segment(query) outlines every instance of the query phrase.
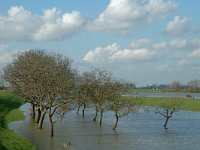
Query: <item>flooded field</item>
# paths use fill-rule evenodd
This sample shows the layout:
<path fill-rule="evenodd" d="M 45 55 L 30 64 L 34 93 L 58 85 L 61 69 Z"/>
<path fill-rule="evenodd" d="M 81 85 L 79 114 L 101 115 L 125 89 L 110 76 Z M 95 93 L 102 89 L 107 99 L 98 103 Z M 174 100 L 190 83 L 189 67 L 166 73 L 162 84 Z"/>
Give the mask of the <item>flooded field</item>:
<path fill-rule="evenodd" d="M 27 138 L 34 144 L 35 144 L 38 150 L 64 150 L 63 144 L 66 143 L 69 145 L 69 143 L 74 150 L 143 150 L 173 150 L 178 150 L 199 149 L 200 145 L 200 112 L 178 111 L 169 122 L 168 127 L 170 128 L 166 131 L 163 127 L 164 119 L 159 115 L 154 113 L 152 109 L 148 112 L 144 112 L 132 113 L 128 116 L 123 118 L 120 121 L 116 131 L 111 130 L 114 123 L 114 117 L 112 113 L 106 112 L 103 118 L 103 125 L 100 129 L 97 123 L 93 122 L 92 119 L 95 113 L 91 110 L 87 110 L 86 113 L 85 118 L 82 118 L 82 115 L 77 115 L 75 111 L 72 111 L 66 114 L 62 121 L 55 124 L 55 135 L 52 139 L 50 136 L 48 122 L 44 122 L 44 127 L 42 130 L 38 130 L 36 125 L 30 120 L 29 116 L 28 105 L 26 104 L 20 108 L 25 112 L 26 116 L 26 121 L 15 122 L 10 124 L 10 128 L 20 135 Z"/>
<path fill-rule="evenodd" d="M 160 92 L 156 93 L 135 93 L 131 95 L 126 95 L 128 96 L 132 96 L 147 97 L 159 97 L 163 98 L 161 97 L 177 98 L 186 98 L 187 94 L 188 95 L 192 96 L 190 97 L 196 99 L 200 99 L 200 93 L 187 93 L 171 92 L 165 92 L 161 93 L 163 92 Z"/>

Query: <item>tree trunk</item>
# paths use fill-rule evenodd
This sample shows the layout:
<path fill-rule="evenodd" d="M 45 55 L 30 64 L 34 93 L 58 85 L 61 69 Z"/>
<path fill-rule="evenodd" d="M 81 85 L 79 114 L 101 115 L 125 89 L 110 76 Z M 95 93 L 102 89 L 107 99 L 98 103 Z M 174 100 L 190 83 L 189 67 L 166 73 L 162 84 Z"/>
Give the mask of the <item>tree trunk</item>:
<path fill-rule="evenodd" d="M 54 126 L 55 125 L 51 124 L 51 137 L 55 136 L 54 135 Z"/>
<path fill-rule="evenodd" d="M 78 106 L 77 113 L 78 115 L 80 108 L 80 106 Z"/>
<path fill-rule="evenodd" d="M 102 126 L 102 122 L 103 114 L 103 110 L 101 110 L 100 115 L 99 121 L 99 125 Z"/>
<path fill-rule="evenodd" d="M 93 121 L 97 121 L 96 120 L 98 114 L 98 111 L 96 109 L 95 115 L 93 119 Z"/>
<path fill-rule="evenodd" d="M 119 119 L 119 117 L 117 113 L 115 115 L 116 119 L 115 126 L 114 124 L 113 130 L 115 130 L 117 126 Z"/>
<path fill-rule="evenodd" d="M 38 106 L 37 113 L 37 119 L 36 117 L 35 123 L 39 123 L 41 116 L 41 110 Z"/>
<path fill-rule="evenodd" d="M 31 111 L 32 119 L 35 120 L 35 105 L 31 103 Z"/>
<path fill-rule="evenodd" d="M 167 129 L 167 125 L 169 118 L 170 117 L 166 117 L 165 124 L 164 123 L 164 128 Z"/>
<path fill-rule="evenodd" d="M 82 117 L 86 116 L 85 115 L 85 109 L 83 107 L 82 112 Z"/>
<path fill-rule="evenodd" d="M 54 135 L 54 124 L 52 118 L 53 115 L 51 113 L 51 107 L 48 112 L 48 116 L 50 124 L 50 134 L 52 138 Z"/>
<path fill-rule="evenodd" d="M 41 114 L 40 121 L 39 119 L 38 129 L 42 129 L 43 123 L 45 117 L 46 111 L 43 111 Z"/>
<path fill-rule="evenodd" d="M 82 116 L 84 117 L 85 116 L 85 112 L 86 104 L 84 103 L 82 111 Z"/>

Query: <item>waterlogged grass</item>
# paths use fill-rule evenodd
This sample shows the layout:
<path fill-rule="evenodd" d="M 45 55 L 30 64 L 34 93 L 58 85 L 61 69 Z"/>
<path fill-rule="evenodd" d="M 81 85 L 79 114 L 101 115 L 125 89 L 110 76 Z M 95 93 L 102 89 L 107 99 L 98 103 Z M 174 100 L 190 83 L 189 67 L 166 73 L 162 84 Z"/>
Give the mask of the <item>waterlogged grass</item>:
<path fill-rule="evenodd" d="M 18 110 L 19 106 L 23 104 L 23 100 L 19 99 L 21 98 L 17 96 L 14 91 L 8 90 L 0 90 L 0 150 L 35 150 L 35 147 L 27 140 L 15 134 L 12 130 L 8 129 L 8 125 L 7 124 L 13 121 L 21 120 L 25 118 L 24 117 L 23 113 Z"/>
<path fill-rule="evenodd" d="M 127 97 L 127 98 L 130 102 L 138 104 L 144 106 L 161 107 L 161 104 L 164 102 L 169 101 L 167 102 L 176 101 L 180 103 L 180 105 L 178 109 L 183 110 L 196 111 L 200 111 L 200 99 L 183 98 L 161 98 L 149 97 L 151 98 L 143 97 L 145 98 L 141 97 L 137 98 L 137 101 L 136 98 L 131 97 Z"/>
<path fill-rule="evenodd" d="M 14 109 L 9 112 L 6 116 L 6 118 L 5 118 L 7 123 L 14 122 L 15 121 L 24 120 L 25 118 L 24 114 L 17 108 L 18 109 Z"/>

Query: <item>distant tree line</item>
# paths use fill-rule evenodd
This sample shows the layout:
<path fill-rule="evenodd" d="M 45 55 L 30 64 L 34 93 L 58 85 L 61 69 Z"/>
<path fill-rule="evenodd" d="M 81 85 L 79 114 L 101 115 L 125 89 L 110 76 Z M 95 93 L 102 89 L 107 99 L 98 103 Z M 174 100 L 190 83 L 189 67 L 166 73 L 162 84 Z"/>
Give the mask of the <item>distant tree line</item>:
<path fill-rule="evenodd" d="M 199 92 L 200 90 L 200 80 L 193 80 L 189 81 L 186 85 L 182 84 L 178 81 L 174 81 L 170 84 L 168 89 L 172 91 L 179 91 L 194 92 Z"/>
<path fill-rule="evenodd" d="M 178 81 L 174 81 L 169 84 L 156 84 L 148 85 L 144 87 L 141 87 L 141 89 L 150 89 L 154 90 L 169 91 L 176 92 L 180 91 L 181 93 L 181 91 L 186 92 L 200 92 L 200 80 L 199 80 L 195 79 L 197 80 L 192 80 L 188 82 L 186 83 L 188 84 L 182 84 L 182 83 Z"/>

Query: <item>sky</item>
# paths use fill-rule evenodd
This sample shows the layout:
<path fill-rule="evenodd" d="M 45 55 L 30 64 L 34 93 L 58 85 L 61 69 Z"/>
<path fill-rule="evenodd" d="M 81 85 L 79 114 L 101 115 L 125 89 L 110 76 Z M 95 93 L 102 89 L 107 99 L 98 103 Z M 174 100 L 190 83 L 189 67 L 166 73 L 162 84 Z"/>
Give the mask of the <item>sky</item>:
<path fill-rule="evenodd" d="M 96 67 L 110 71 L 114 77 L 132 82 L 138 86 L 142 86 L 154 84 L 168 84 L 174 81 L 178 81 L 184 84 L 191 80 L 200 79 L 200 20 L 199 16 L 200 10 L 200 0 L 113 0 L 39 0 L 0 0 L 0 68 L 11 62 L 15 54 L 21 51 L 25 51 L 31 49 L 44 49 L 48 51 L 59 53 L 73 60 L 73 66 L 82 72 L 86 71 Z"/>

